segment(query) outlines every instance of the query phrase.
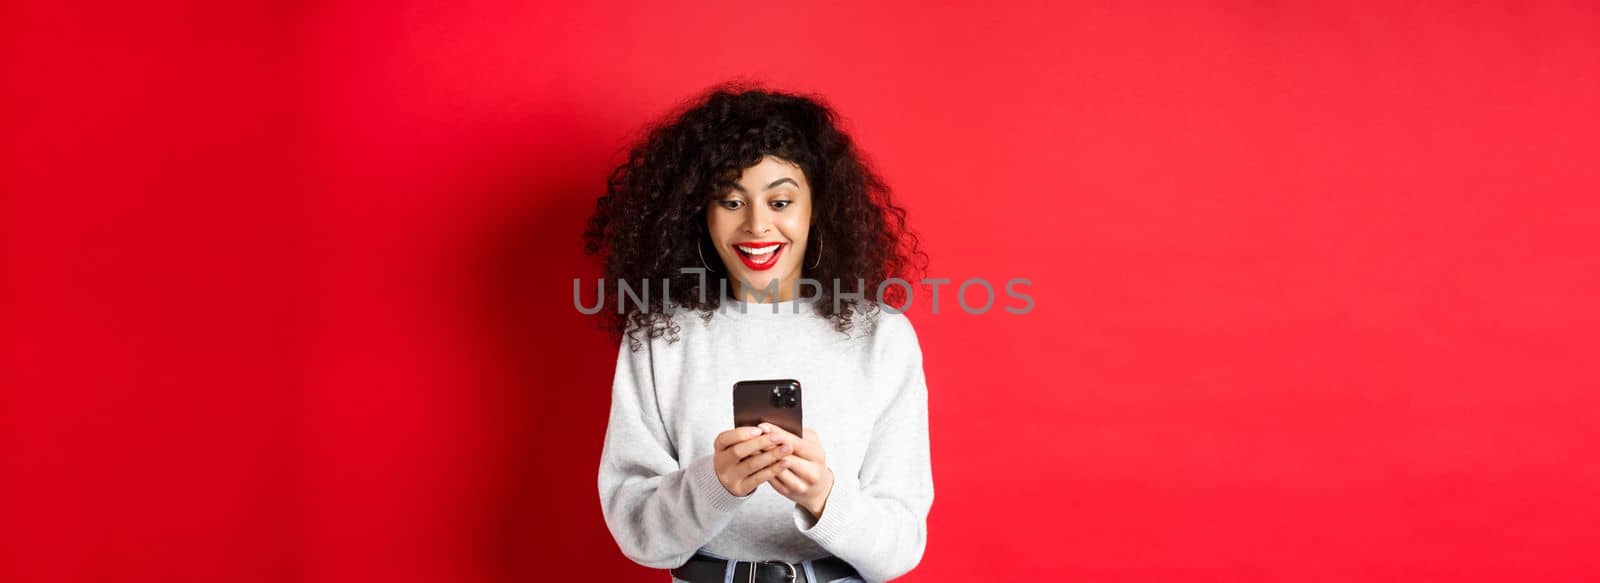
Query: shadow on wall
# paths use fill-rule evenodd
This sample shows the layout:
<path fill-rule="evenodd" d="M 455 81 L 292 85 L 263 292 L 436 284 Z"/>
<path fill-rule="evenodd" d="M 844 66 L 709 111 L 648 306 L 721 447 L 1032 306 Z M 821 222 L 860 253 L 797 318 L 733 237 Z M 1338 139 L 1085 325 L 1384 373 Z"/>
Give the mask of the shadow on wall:
<path fill-rule="evenodd" d="M 463 506 L 478 514 L 469 519 L 464 557 L 482 567 L 483 580 L 512 582 L 577 579 L 639 580 L 665 576 L 662 572 L 638 566 L 620 554 L 603 521 L 596 483 L 618 345 L 595 318 L 577 313 L 572 304 L 572 279 L 579 276 L 592 283 L 601 274 L 598 261 L 582 253 L 581 234 L 606 183 L 611 158 L 622 159 L 604 144 L 563 145 L 552 156 L 530 155 L 510 160 L 511 171 L 485 181 L 494 216 L 469 233 L 464 264 L 468 267 L 469 338 L 483 344 L 468 348 L 480 358 L 484 382 L 476 424 L 485 454 L 479 495 Z M 562 163 L 575 152 L 588 153 L 581 163 Z M 565 135 L 579 137 L 596 132 L 572 131 Z"/>

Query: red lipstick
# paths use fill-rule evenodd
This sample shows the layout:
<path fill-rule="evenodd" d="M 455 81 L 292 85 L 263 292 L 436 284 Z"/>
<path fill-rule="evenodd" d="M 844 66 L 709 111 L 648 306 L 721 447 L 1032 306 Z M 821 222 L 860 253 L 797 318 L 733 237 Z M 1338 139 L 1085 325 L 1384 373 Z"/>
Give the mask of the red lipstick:
<path fill-rule="evenodd" d="M 787 245 L 777 242 L 752 242 L 748 243 L 741 243 L 733 245 L 735 251 L 746 266 L 753 271 L 763 271 L 774 267 Z M 764 251 L 775 247 L 773 251 L 752 254 L 747 252 L 743 249 Z"/>

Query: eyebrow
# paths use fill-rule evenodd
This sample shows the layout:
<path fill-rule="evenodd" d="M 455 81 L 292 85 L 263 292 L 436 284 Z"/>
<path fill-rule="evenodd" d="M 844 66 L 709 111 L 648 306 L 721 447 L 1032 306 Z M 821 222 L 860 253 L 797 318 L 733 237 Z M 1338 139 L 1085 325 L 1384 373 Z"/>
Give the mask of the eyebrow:
<path fill-rule="evenodd" d="M 790 177 L 785 177 L 774 181 L 763 190 L 770 190 L 782 183 L 787 182 L 793 184 L 798 188 L 798 183 Z M 731 186 L 736 190 L 748 194 L 748 192 L 743 187 L 736 183 Z"/>

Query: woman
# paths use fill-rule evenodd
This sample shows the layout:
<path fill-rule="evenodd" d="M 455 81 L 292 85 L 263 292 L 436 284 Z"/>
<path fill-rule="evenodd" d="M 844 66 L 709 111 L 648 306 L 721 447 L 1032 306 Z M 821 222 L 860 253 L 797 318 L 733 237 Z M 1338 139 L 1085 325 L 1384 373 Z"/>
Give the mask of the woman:
<path fill-rule="evenodd" d="M 631 285 L 605 312 L 621 338 L 598 482 L 605 522 L 625 556 L 643 565 L 672 570 L 673 581 L 885 581 L 910 571 L 922 559 L 933 492 L 927 428 L 927 395 L 917 338 L 908 318 L 892 309 L 906 299 L 900 286 L 879 284 L 925 269 L 926 259 L 889 190 L 863 160 L 829 108 L 813 98 L 771 91 L 717 87 L 654 126 L 614 172 L 585 234 L 587 252 L 603 257 L 605 281 Z M 733 427 L 731 387 L 739 380 L 796 378 L 803 389 L 803 436 L 773 426 Z"/>

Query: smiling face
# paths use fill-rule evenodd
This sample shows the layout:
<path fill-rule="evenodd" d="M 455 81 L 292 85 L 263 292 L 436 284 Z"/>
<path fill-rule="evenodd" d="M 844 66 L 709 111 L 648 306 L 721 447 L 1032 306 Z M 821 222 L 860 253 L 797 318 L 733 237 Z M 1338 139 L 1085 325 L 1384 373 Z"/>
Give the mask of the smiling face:
<path fill-rule="evenodd" d="M 794 299 L 794 285 L 801 277 L 812 213 L 811 188 L 799 166 L 779 158 L 767 155 L 757 164 L 745 169 L 734 187 L 713 202 L 707 210 L 708 230 L 728 275 L 733 297 L 746 301 L 786 301 Z M 778 283 L 778 298 L 756 298 L 755 293 L 766 294 L 775 279 Z M 749 282 L 753 290 L 741 289 L 740 281 Z"/>

